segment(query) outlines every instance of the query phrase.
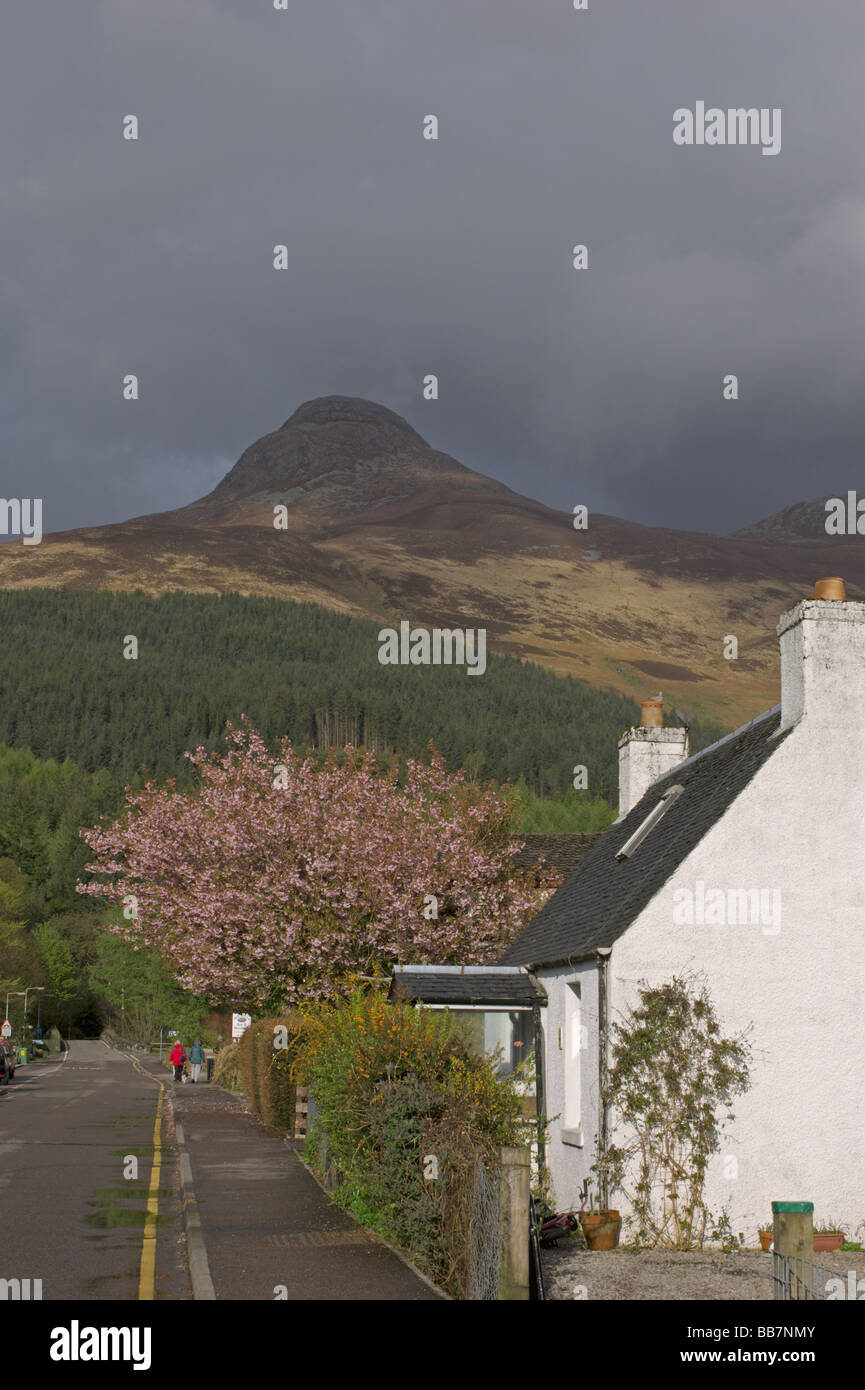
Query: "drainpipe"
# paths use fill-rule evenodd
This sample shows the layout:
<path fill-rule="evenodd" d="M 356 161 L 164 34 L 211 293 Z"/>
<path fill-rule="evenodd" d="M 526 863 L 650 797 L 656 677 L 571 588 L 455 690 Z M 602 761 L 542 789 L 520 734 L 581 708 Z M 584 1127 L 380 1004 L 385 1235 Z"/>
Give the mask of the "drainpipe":
<path fill-rule="evenodd" d="M 538 1159 L 539 1177 L 543 1174 L 546 1166 L 545 1147 L 542 1137 L 546 1124 L 546 1108 L 544 1078 L 543 1036 L 541 1020 L 541 1006 L 536 1003 L 532 1008 L 535 1049 L 537 1126 L 538 1130 Z"/>
<path fill-rule="evenodd" d="M 604 948 L 597 951 L 598 967 L 598 1007 L 599 1029 L 598 1052 L 599 1121 L 598 1138 L 598 1157 L 605 1155 L 608 1147 L 608 1106 L 601 1100 L 607 1085 L 608 1071 L 609 986 L 608 965 L 611 952 L 611 948 Z M 607 1180 L 605 1176 L 600 1184 L 599 1196 L 602 1208 L 608 1209 L 610 1200 Z"/>

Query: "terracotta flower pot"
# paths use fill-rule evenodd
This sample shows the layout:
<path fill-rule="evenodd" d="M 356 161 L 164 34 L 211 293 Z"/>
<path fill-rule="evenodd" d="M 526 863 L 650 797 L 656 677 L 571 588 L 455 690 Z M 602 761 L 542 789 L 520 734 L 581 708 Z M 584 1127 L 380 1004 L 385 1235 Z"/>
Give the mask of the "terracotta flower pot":
<path fill-rule="evenodd" d="M 581 1213 L 579 1218 L 581 1226 L 590 1250 L 597 1251 L 613 1250 L 617 1245 L 620 1226 L 620 1213 L 613 1208 L 600 1211 Z"/>
<path fill-rule="evenodd" d="M 839 1251 L 844 1240 L 844 1232 L 822 1232 L 814 1233 L 813 1240 L 813 1248 L 815 1252 L 826 1252 Z"/>
<path fill-rule="evenodd" d="M 763 1229 L 758 1232 L 761 1244 L 761 1248 L 764 1252 L 768 1252 L 773 1241 L 774 1237 L 774 1233 L 772 1229 L 767 1230 Z"/>

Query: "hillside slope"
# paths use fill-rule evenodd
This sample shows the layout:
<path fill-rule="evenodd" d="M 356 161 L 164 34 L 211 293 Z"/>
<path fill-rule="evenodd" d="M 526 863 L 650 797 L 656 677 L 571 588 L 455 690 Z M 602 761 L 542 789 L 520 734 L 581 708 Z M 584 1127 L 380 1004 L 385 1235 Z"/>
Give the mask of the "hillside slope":
<path fill-rule="evenodd" d="M 660 686 L 674 704 L 731 726 L 774 704 L 778 693 L 777 619 L 782 610 L 810 592 L 816 577 L 841 573 L 852 597 L 865 597 L 865 561 L 860 538 L 805 534 L 772 520 L 728 537 L 650 527 L 593 514 L 586 531 L 574 531 L 570 507 L 580 498 L 577 478 L 561 513 L 525 497 L 435 450 L 401 417 L 374 402 L 326 396 L 303 404 L 280 428 L 252 444 L 211 494 L 188 506 L 115 524 L 47 535 L 39 547 L 13 542 L 0 547 L 0 588 L 17 589 L 41 586 L 114 591 L 234 593 L 311 601 L 337 612 L 384 621 L 487 628 L 490 649 L 534 660 L 551 669 L 638 699 Z M 723 659 L 724 637 L 738 637 L 739 661 Z M 286 529 L 274 529 L 274 507 L 286 507 Z"/>

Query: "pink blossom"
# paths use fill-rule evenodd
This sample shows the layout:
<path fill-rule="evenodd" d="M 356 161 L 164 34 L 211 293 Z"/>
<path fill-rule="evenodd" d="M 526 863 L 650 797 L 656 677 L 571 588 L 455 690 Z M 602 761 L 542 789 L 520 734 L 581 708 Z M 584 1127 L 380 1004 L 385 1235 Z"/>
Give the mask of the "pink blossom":
<path fill-rule="evenodd" d="M 322 764 L 310 753 L 302 760 L 286 739 L 275 758 L 245 720 L 240 730 L 228 725 L 226 754 L 209 756 L 201 747 L 188 756 L 197 771 L 197 787 L 188 793 L 150 783 L 139 793 L 128 793 L 126 810 L 114 825 L 81 831 L 95 858 L 87 867 L 103 881 L 78 884 L 78 891 L 118 903 L 132 894 L 137 902 L 137 915 L 111 928 L 135 945 L 154 947 L 181 983 L 211 1001 L 258 1011 L 327 996 L 348 972 L 390 968 L 391 963 L 491 963 L 542 903 L 556 881 L 549 873 L 539 882 L 512 866 L 521 842 L 508 839 L 509 793 L 468 783 L 462 773 L 451 774 L 435 752 L 427 764 L 409 760 L 404 785 L 398 787 L 396 770 L 380 773 L 373 756 L 348 747 Z M 423 915 L 428 894 L 437 898 L 437 916 Z M 274 766 L 284 768 L 283 785 L 274 786 Z"/>

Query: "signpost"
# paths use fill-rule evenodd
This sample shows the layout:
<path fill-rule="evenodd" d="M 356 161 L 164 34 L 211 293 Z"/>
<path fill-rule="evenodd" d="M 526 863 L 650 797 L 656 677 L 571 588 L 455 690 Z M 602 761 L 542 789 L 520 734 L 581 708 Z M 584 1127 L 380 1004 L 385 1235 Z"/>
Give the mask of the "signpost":
<path fill-rule="evenodd" d="M 11 1037 L 12 1033 L 12 1026 L 10 1021 L 7 1017 L 0 1028 L 0 1035 L 5 1038 Z"/>
<path fill-rule="evenodd" d="M 250 1014 L 240 1013 L 232 1013 L 232 1039 L 240 1038 L 252 1022 Z"/>

